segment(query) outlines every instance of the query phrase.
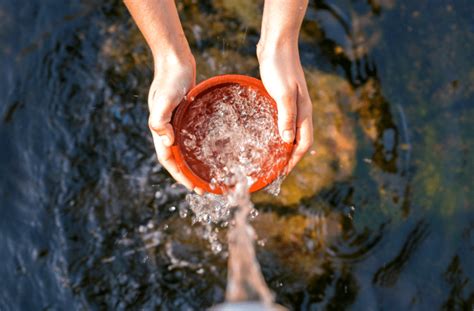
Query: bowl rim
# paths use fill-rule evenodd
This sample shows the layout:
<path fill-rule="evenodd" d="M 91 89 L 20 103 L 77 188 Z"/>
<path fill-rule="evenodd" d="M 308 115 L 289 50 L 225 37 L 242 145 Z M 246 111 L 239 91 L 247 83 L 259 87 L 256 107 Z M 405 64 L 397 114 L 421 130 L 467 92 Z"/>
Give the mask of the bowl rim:
<path fill-rule="evenodd" d="M 276 103 L 266 90 L 261 80 L 248 76 L 236 74 L 226 74 L 212 77 L 199 83 L 189 91 L 174 111 L 172 116 L 171 123 L 174 129 L 181 123 L 183 119 L 188 106 L 201 94 L 211 88 L 224 84 L 228 84 L 235 83 L 256 89 L 264 96 L 268 98 L 275 108 L 277 107 Z M 175 139 L 171 149 L 173 155 L 176 161 L 178 167 L 185 176 L 196 186 L 208 192 L 216 194 L 223 194 L 228 188 L 221 186 L 211 187 L 210 183 L 199 176 L 191 169 L 187 163 L 184 155 L 180 148 L 178 140 L 179 135 L 175 132 Z M 268 178 L 261 178 L 256 180 L 249 188 L 249 192 L 255 192 L 265 187 L 275 180 L 281 173 L 288 162 L 294 146 L 294 144 L 284 142 L 287 155 L 287 159 L 279 164 L 273 171 Z"/>

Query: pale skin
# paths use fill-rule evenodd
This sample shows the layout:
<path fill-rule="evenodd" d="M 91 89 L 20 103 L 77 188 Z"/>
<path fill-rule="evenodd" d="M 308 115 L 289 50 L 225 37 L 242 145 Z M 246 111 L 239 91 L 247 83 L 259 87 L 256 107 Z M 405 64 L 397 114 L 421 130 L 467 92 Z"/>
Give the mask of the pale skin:
<path fill-rule="evenodd" d="M 202 194 L 203 190 L 195 186 L 180 170 L 173 156 L 170 148 L 174 141 L 174 132 L 170 123 L 172 114 L 187 92 L 195 85 L 196 75 L 195 61 L 183 31 L 174 1 L 170 0 L 124 0 L 126 5 L 143 35 L 152 52 L 154 63 L 154 78 L 149 91 L 148 102 L 150 112 L 149 125 L 159 161 L 175 180 L 190 190 Z M 277 103 L 279 132 L 284 141 L 295 144 L 291 157 L 286 169 L 286 173 L 290 172 L 311 146 L 313 142 L 312 106 L 299 56 L 298 43 L 299 32 L 308 2 L 307 0 L 266 0 L 264 6 L 261 35 L 257 48 L 257 56 L 259 63 L 261 79 L 268 92 Z"/>

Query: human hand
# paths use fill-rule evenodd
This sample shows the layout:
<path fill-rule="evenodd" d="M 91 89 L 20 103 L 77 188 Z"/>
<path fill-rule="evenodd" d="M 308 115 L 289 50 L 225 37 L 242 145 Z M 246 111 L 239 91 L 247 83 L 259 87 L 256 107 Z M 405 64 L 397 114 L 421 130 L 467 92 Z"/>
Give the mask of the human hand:
<path fill-rule="evenodd" d="M 159 162 L 171 175 L 176 181 L 183 185 L 189 190 L 202 194 L 203 190 L 196 188 L 194 184 L 184 175 L 178 166 L 171 150 L 175 137 L 173 128 L 170 122 L 174 110 L 179 104 L 187 93 L 195 84 L 196 67 L 194 57 L 189 53 L 184 53 L 184 55 L 171 55 L 161 56 L 155 62 L 155 75 L 149 91 L 148 101 L 150 113 L 149 124 Z"/>
<path fill-rule="evenodd" d="M 195 187 L 191 181 L 182 173 L 171 151 L 175 136 L 171 123 L 172 112 L 179 104 L 185 95 L 195 84 L 196 65 L 180 22 L 178 12 L 174 1 L 170 0 L 155 1 L 151 0 L 136 1 L 132 0 L 124 0 L 126 5 L 150 48 L 153 55 L 155 76 L 149 91 L 148 101 L 150 113 L 149 126 L 152 133 L 154 144 L 159 161 L 175 180 L 189 189 L 201 194 L 204 192 L 200 189 Z"/>
<path fill-rule="evenodd" d="M 313 144 L 312 102 L 309 95 L 303 70 L 300 61 L 297 44 L 287 42 L 277 46 L 267 45 L 261 42 L 257 47 L 257 54 L 260 66 L 260 73 L 263 84 L 272 98 L 276 101 L 278 113 L 278 126 L 279 132 L 283 140 L 288 143 L 295 143 L 291 156 L 286 169 L 286 175 L 290 172 Z"/>

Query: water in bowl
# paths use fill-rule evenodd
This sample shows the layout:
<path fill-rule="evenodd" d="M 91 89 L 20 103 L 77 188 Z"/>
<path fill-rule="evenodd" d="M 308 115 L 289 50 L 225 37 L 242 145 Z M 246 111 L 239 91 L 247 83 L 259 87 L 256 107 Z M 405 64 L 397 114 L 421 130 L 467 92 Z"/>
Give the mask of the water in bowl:
<path fill-rule="evenodd" d="M 187 123 L 181 128 L 181 148 L 191 169 L 204 180 L 210 181 L 212 187 L 222 187 L 227 188 L 236 185 L 237 181 L 236 176 L 243 175 L 249 178 L 248 182 L 251 186 L 256 180 L 265 180 L 269 181 L 282 162 L 286 161 L 285 155 L 286 151 L 277 129 L 276 120 L 277 111 L 272 103 L 255 89 L 237 84 L 229 83 L 209 90 L 193 100 L 187 112 Z"/>

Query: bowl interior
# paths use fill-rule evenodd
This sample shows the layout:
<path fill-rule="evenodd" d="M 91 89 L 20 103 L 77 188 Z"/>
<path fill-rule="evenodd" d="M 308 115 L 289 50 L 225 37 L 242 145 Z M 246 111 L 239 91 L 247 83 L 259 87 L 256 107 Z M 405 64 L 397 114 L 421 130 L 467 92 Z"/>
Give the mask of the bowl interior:
<path fill-rule="evenodd" d="M 250 77 L 237 75 L 227 75 L 212 78 L 201 83 L 191 90 L 175 111 L 172 120 L 173 127 L 175 131 L 175 143 L 172 149 L 174 155 L 182 172 L 197 186 L 209 192 L 220 193 L 226 190 L 227 186 L 221 183 L 214 183 L 211 187 L 211 181 L 214 177 L 207 158 L 220 155 L 207 152 L 205 157 L 201 149 L 204 144 L 204 140 L 209 133 L 205 131 L 214 124 L 218 127 L 215 117 L 216 113 L 220 113 L 218 117 L 227 118 L 226 114 L 219 110 L 222 105 L 231 107 L 231 111 L 235 112 L 233 122 L 239 123 L 245 128 L 257 121 L 252 119 L 238 103 L 245 102 L 257 105 L 267 105 L 270 112 L 273 124 L 277 125 L 277 115 L 276 104 L 266 91 L 261 81 Z M 253 165 L 259 168 L 249 175 L 255 180 L 250 188 L 251 192 L 261 189 L 277 178 L 288 161 L 293 145 L 285 143 L 278 137 L 278 142 L 268 144 L 263 156 L 253 159 Z M 236 144 L 230 152 L 248 152 L 243 146 Z M 257 129 L 248 133 L 248 135 L 261 135 Z M 228 139 L 227 143 L 233 143 Z M 234 90 L 239 90 L 238 94 Z"/>

